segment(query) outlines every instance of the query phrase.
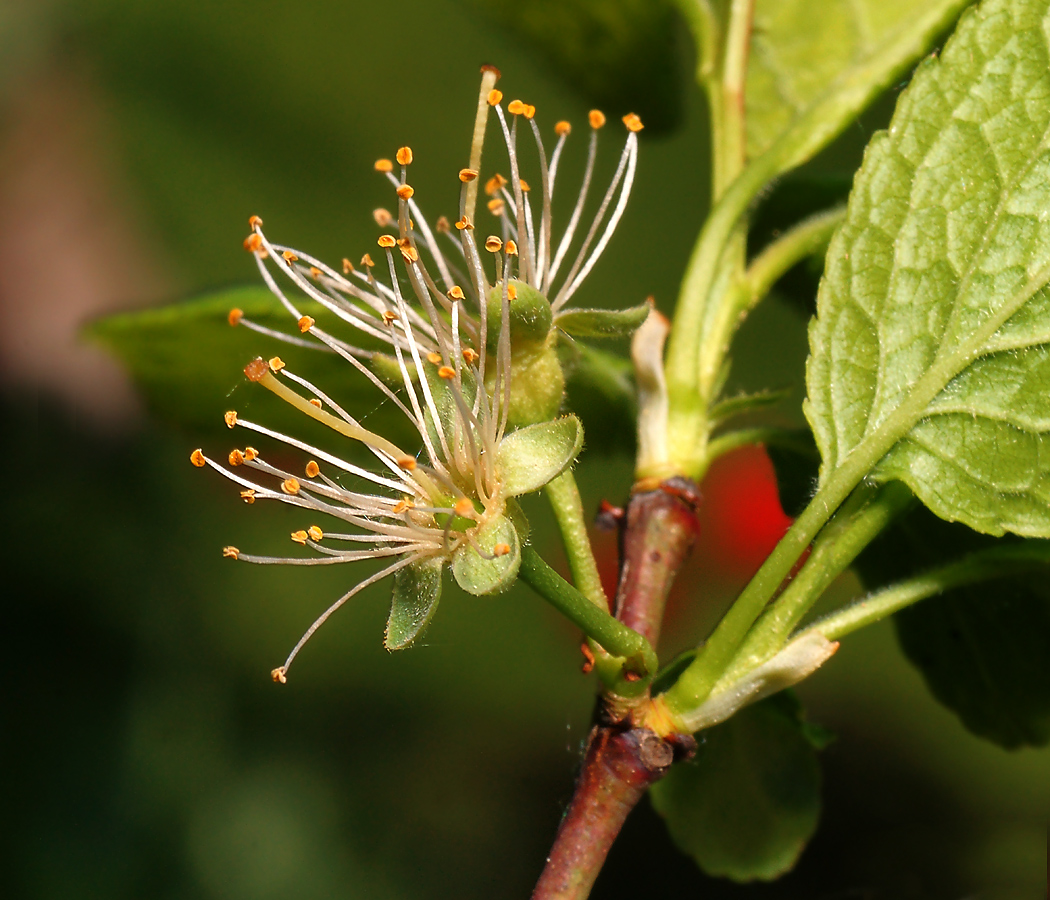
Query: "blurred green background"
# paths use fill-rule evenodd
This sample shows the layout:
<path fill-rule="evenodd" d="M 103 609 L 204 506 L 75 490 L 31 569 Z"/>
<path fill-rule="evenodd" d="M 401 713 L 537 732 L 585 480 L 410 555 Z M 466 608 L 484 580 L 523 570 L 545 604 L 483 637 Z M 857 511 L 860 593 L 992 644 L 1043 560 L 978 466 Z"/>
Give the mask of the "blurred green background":
<path fill-rule="evenodd" d="M 614 243 L 579 296 L 580 305 L 628 306 L 651 294 L 668 311 L 707 203 L 704 105 L 689 81 L 691 47 L 677 21 L 660 3 L 407 1 L 401 3 L 96 0 L 9 1 L 0 8 L 0 364 L 2 383 L 6 681 L 0 701 L 1 896 L 15 898 L 520 898 L 529 894 L 568 796 L 595 685 L 580 673 L 576 634 L 525 590 L 481 600 L 450 590 L 423 647 L 393 656 L 381 649 L 387 588 L 360 595 L 319 633 L 280 690 L 267 677 L 313 617 L 360 575 L 354 570 L 262 570 L 223 562 L 219 547 L 281 548 L 294 522 L 281 509 L 245 508 L 227 486 L 190 468 L 186 456 L 198 443 L 219 454 L 229 443 L 214 406 L 215 429 L 200 432 L 151 416 L 115 365 L 75 336 L 82 323 L 109 313 L 255 281 L 254 265 L 239 247 L 250 213 L 264 216 L 270 233 L 326 259 L 356 258 L 374 245 L 373 208 L 390 200 L 370 164 L 405 142 L 414 146 L 417 198 L 433 215 L 454 210 L 482 62 L 498 64 L 506 93 L 535 103 L 545 128 L 564 117 L 582 126 L 591 104 L 647 119 L 635 192 Z M 743 887 L 704 879 L 673 847 L 647 803 L 632 817 L 593 894 L 602 899 L 680 891 L 682 896 L 788 898 L 1037 898 L 1043 894 L 1050 751 L 1004 752 L 967 734 L 905 663 L 887 626 L 856 636 L 800 691 L 812 717 L 840 735 L 824 754 L 826 818 L 796 872 L 776 884 Z M 749 450 L 716 466 L 708 481 L 704 540 L 673 598 L 663 649 L 670 653 L 696 641 L 785 527 L 765 455 Z M 744 328 L 733 378 L 749 387 L 795 385 L 785 418 L 797 417 L 806 323 L 796 306 L 772 300 Z M 623 500 L 631 482 L 627 444 L 603 433 L 591 442 L 578 472 L 587 503 Z M 871 130 L 887 120 L 892 96 L 864 117 L 810 171 L 849 174 Z M 533 504 L 536 529 L 552 560 L 561 560 L 541 506 Z M 613 572 L 615 540 L 597 536 L 605 568 Z M 584 141 L 574 142 L 566 173 L 579 172 Z M 229 391 L 237 390 L 243 358 L 229 359 Z M 605 142 L 604 168 L 614 166 L 617 138 Z"/>

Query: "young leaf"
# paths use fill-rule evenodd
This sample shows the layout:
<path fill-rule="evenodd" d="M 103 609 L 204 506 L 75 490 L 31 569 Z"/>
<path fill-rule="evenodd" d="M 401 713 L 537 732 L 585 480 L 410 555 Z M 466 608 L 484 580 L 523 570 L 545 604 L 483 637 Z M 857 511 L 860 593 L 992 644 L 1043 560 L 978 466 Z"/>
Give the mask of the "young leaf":
<path fill-rule="evenodd" d="M 898 613 L 894 618 L 898 636 L 906 655 L 920 669 L 935 697 L 958 714 L 968 730 L 1008 748 L 1043 745 L 1050 741 L 1050 596 L 1045 572 L 1027 572 L 950 590 Z M 976 533 L 961 525 L 942 522 L 920 506 L 889 529 L 858 558 L 856 567 L 865 585 L 873 589 L 997 545 L 1031 543 L 1011 537 L 997 539 Z"/>
<path fill-rule="evenodd" d="M 694 760 L 674 766 L 668 776 L 650 789 L 653 806 L 663 815 L 674 842 L 708 874 L 740 881 L 772 880 L 791 869 L 816 828 L 820 807 L 820 775 L 814 745 L 794 696 L 785 691 L 748 708 L 706 732 Z"/>
<path fill-rule="evenodd" d="M 424 631 L 436 611 L 441 593 L 444 560 L 440 558 L 421 561 L 398 570 L 395 577 L 391 607 L 384 640 L 385 647 L 389 650 L 399 650 L 411 646 Z"/>
<path fill-rule="evenodd" d="M 641 304 L 634 307 L 618 310 L 596 309 L 571 309 L 558 315 L 555 320 L 555 325 L 573 337 L 592 338 L 614 338 L 629 337 L 645 320 L 651 308 L 649 304 Z"/>
<path fill-rule="evenodd" d="M 808 0 L 758 0 L 756 4 L 746 86 L 747 155 L 754 158 L 788 138 L 794 152 L 781 164 L 781 172 L 799 165 L 832 140 L 883 90 L 890 86 L 936 43 L 937 38 L 950 26 L 970 0 L 928 0 L 918 6 L 913 0 L 857 0 L 853 2 L 821 4 L 819 28 L 814 25 L 814 4 Z"/>
<path fill-rule="evenodd" d="M 860 478 L 870 469 L 878 480 L 901 479 L 938 515 L 995 535 L 1007 532 L 1050 537 L 1050 328 L 1050 294 L 1044 289 L 1050 276 L 1050 63 L 1047 0 L 989 0 L 966 14 L 940 59 L 926 62 L 902 96 L 889 130 L 873 139 L 852 191 L 847 220 L 832 241 L 818 299 L 818 316 L 811 325 L 807 412 L 823 459 L 822 483 L 841 467 Z"/>
<path fill-rule="evenodd" d="M 501 441 L 498 452 L 498 464 L 502 477 L 505 494 L 512 497 L 536 491 L 563 472 L 575 459 L 583 445 L 583 429 L 578 419 L 571 415 L 552 421 L 528 426 L 510 433 Z"/>
<path fill-rule="evenodd" d="M 497 516 L 480 528 L 475 536 L 475 546 L 468 544 L 461 546 L 453 556 L 452 567 L 453 575 L 461 588 L 471 594 L 486 595 L 500 592 L 509 588 L 516 578 L 520 566 L 521 552 L 519 537 L 514 526 L 507 516 Z"/>

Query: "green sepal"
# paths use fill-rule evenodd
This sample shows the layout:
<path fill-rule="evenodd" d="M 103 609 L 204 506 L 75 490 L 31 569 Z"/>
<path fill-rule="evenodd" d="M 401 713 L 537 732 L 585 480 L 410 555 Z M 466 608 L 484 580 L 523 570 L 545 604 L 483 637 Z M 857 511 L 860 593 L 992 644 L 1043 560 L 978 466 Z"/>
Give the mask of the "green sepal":
<path fill-rule="evenodd" d="M 510 335 L 512 346 L 545 344 L 553 324 L 550 302 L 544 295 L 527 284 L 516 279 L 510 279 L 507 288 L 513 287 L 516 296 L 508 301 L 509 307 Z M 488 342 L 494 346 L 498 343 L 502 318 L 502 309 L 504 285 L 500 282 L 490 289 L 488 297 L 487 324 Z"/>
<path fill-rule="evenodd" d="M 411 564 L 397 571 L 395 575 L 391 608 L 385 632 L 384 645 L 390 651 L 405 649 L 413 644 L 425 630 L 437 609 L 441 594 L 444 559 L 437 557 Z"/>
<path fill-rule="evenodd" d="M 468 543 L 463 545 L 453 554 L 452 565 L 453 574 L 461 589 L 475 595 L 486 595 L 501 592 L 510 587 L 517 577 L 521 559 L 521 548 L 517 531 L 507 516 L 501 515 L 495 517 L 480 527 L 474 535 L 474 542 L 485 556 Z M 502 556 L 492 556 L 494 548 L 503 543 L 511 549 Z"/>
<path fill-rule="evenodd" d="M 573 309 L 560 313 L 553 322 L 557 327 L 574 337 L 591 338 L 618 338 L 629 337 L 646 319 L 651 308 L 650 304 L 644 303 L 634 307 L 617 310 L 595 309 Z"/>
<path fill-rule="evenodd" d="M 574 337 L 630 337 L 646 319 L 651 308 L 648 304 L 640 304 L 625 310 L 567 310 L 554 316 L 554 325 Z"/>
<path fill-rule="evenodd" d="M 504 492 L 508 496 L 518 496 L 538 490 L 568 468 L 576 458 L 583 446 L 583 427 L 573 414 L 550 422 L 543 422 L 522 428 L 505 436 L 499 447 L 497 463 Z"/>

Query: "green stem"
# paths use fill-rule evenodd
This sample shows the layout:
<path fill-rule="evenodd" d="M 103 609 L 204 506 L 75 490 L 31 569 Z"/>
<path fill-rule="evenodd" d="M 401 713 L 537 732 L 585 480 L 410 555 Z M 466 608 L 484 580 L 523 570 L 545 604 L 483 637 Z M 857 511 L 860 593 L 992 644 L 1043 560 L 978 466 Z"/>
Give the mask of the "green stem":
<path fill-rule="evenodd" d="M 1035 545 L 1017 545 L 1010 547 L 996 547 L 975 553 L 961 560 L 932 570 L 924 574 L 880 590 L 816 622 L 806 630 L 819 632 L 830 640 L 836 640 L 878 621 L 921 600 L 931 597 L 953 588 L 1043 569 L 1050 564 L 1050 547 L 1041 542 Z"/>
<path fill-rule="evenodd" d="M 845 218 L 846 206 L 840 205 L 806 218 L 762 250 L 752 261 L 745 276 L 747 286 L 745 311 L 754 307 L 786 272 L 805 258 L 815 255 L 825 249 L 834 231 Z"/>
<path fill-rule="evenodd" d="M 664 696 L 671 711 L 693 709 L 705 700 L 736 654 L 751 627 L 820 530 L 871 468 L 873 462 L 863 453 L 853 453 L 828 479 L 772 552 L 723 618 L 701 651 L 675 684 Z"/>
<path fill-rule="evenodd" d="M 635 683 L 646 683 L 657 670 L 658 666 L 656 655 L 648 641 L 641 635 L 598 607 L 549 567 L 531 546 L 524 546 L 522 550 L 520 577 L 539 594 L 609 653 L 626 660 L 625 669 L 637 677 Z"/>
<path fill-rule="evenodd" d="M 558 524 L 576 588 L 595 605 L 603 610 L 609 610 L 609 601 L 603 589 L 588 533 L 581 497 L 572 470 L 567 470 L 546 485 L 545 490 Z"/>
<path fill-rule="evenodd" d="M 805 564 L 780 595 L 758 620 L 735 657 L 725 677 L 731 679 L 735 673 L 750 670 L 775 654 L 787 641 L 792 631 L 836 578 L 853 562 L 857 555 L 895 519 L 915 501 L 908 488 L 899 482 L 892 482 L 880 488 L 863 485 L 854 492 L 820 533 Z"/>

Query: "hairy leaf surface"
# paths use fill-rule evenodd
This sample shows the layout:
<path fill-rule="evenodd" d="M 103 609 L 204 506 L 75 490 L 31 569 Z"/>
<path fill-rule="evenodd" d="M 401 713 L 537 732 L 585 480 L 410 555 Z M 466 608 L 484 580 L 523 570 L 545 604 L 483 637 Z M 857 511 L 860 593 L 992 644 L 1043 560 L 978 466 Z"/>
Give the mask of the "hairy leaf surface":
<path fill-rule="evenodd" d="M 920 5 L 911 0 L 853 0 L 815 5 L 809 0 L 758 0 L 755 6 L 753 37 L 750 49 L 746 88 L 747 126 L 747 153 L 751 158 L 763 153 L 792 131 L 801 131 L 803 139 L 783 170 L 798 165 L 834 138 L 882 90 L 888 87 L 931 48 L 967 4 L 969 0 L 927 0 Z M 819 8 L 819 22 L 815 22 L 815 10 Z"/>
<path fill-rule="evenodd" d="M 991 534 L 1050 536 L 1050 295 L 1045 288 L 1050 275 L 1050 72 L 1048 0 L 989 0 L 966 14 L 941 58 L 925 62 L 902 97 L 889 130 L 872 140 L 851 194 L 847 220 L 832 241 L 810 336 L 807 413 L 823 458 L 822 482 L 846 465 L 861 474 L 873 468 L 876 479 L 903 479 L 936 514 Z"/>

